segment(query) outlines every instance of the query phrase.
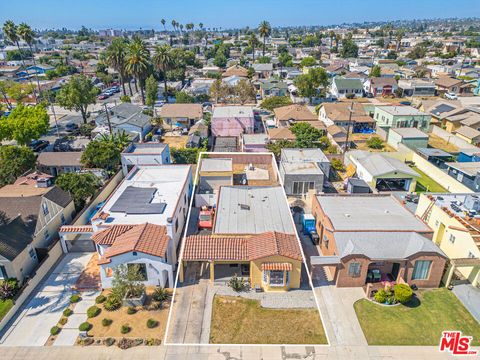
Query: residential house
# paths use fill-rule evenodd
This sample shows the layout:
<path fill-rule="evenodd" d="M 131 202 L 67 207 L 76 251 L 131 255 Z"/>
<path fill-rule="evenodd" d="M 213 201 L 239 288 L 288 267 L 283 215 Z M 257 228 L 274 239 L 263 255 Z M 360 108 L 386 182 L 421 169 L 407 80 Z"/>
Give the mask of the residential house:
<path fill-rule="evenodd" d="M 288 94 L 288 86 L 285 82 L 274 79 L 268 79 L 270 80 L 260 81 L 260 89 L 262 98 L 267 98 L 273 96 L 287 96 Z"/>
<path fill-rule="evenodd" d="M 317 128 L 314 124 L 319 123 L 317 116 L 310 111 L 305 105 L 294 104 L 286 106 L 279 107 L 274 109 L 274 117 L 277 127 L 289 127 L 299 122 L 306 122 Z M 324 128 L 323 124 L 318 124 L 321 126 Z"/>
<path fill-rule="evenodd" d="M 416 215 L 424 220 L 434 231 L 432 241 L 447 255 L 450 260 L 450 271 L 447 273 L 451 280 L 451 276 L 455 271 L 459 279 L 465 278 L 474 286 L 478 286 L 480 281 L 480 245 L 478 241 L 479 232 L 478 227 L 478 221 L 477 217 L 480 209 L 479 194 L 445 194 L 421 194 L 418 202 L 418 206 L 416 210 Z M 448 277 L 444 283 L 450 283 Z"/>
<path fill-rule="evenodd" d="M 374 77 L 366 80 L 363 85 L 365 91 L 367 94 L 371 94 L 375 97 L 380 96 L 388 96 L 395 95 L 398 88 L 397 82 L 395 78 L 383 77 Z"/>
<path fill-rule="evenodd" d="M 241 78 L 248 78 L 248 70 L 240 65 L 236 64 L 226 69 L 226 71 L 222 73 L 222 77 L 225 78 L 232 77 L 230 76 L 235 76 Z"/>
<path fill-rule="evenodd" d="M 269 139 L 267 134 L 241 134 L 242 152 L 265 152 L 269 150 L 265 149 Z"/>
<path fill-rule="evenodd" d="M 37 158 L 37 167 L 40 171 L 48 174 L 55 177 L 63 173 L 75 172 L 79 172 L 83 167 L 81 159 L 83 152 L 46 152 L 44 151 L 39 154 Z"/>
<path fill-rule="evenodd" d="M 252 66 L 254 70 L 255 74 L 258 79 L 267 79 L 271 77 L 273 70 L 273 65 L 272 63 L 264 64 L 256 63 L 252 65 Z"/>
<path fill-rule="evenodd" d="M 462 149 L 457 157 L 456 161 L 461 162 L 480 162 L 480 149 Z"/>
<path fill-rule="evenodd" d="M 305 195 L 312 190 L 316 193 L 323 191 L 323 183 L 329 178 L 330 170 L 330 162 L 323 152 L 319 149 L 291 149 L 283 148 L 281 152 L 279 170 L 280 176 L 287 195 Z"/>
<path fill-rule="evenodd" d="M 388 132 L 389 129 L 410 127 L 420 129 L 421 131 L 428 132 L 430 127 L 431 115 L 420 111 L 410 106 L 388 106 L 375 106 L 374 117 L 377 126 Z"/>
<path fill-rule="evenodd" d="M 122 103 L 109 109 L 108 114 L 103 111 L 95 119 L 95 121 L 97 128 L 93 130 L 93 133 L 101 133 L 109 130 L 109 126 L 111 126 L 113 132 L 118 133 L 124 132 L 132 134 L 141 141 L 143 141 L 147 133 L 151 131 L 152 127 L 150 116 L 143 113 L 142 107 L 131 103 Z"/>
<path fill-rule="evenodd" d="M 473 145 L 478 146 L 480 143 L 480 131 L 474 128 L 467 126 L 461 126 L 461 127 L 455 130 L 455 135 Z"/>
<path fill-rule="evenodd" d="M 398 150 L 398 144 L 400 143 L 413 150 L 420 148 L 427 148 L 428 144 L 429 135 L 415 128 L 397 128 L 389 130 L 387 142 L 394 148 Z"/>
<path fill-rule="evenodd" d="M 243 133 L 250 134 L 254 132 L 254 116 L 252 107 L 246 106 L 216 106 L 214 109 L 211 121 L 211 131 L 214 136 L 233 136 L 237 137 Z"/>
<path fill-rule="evenodd" d="M 429 226 L 404 207 L 394 196 L 388 195 L 318 195 L 313 199 L 312 210 L 320 240 L 321 256 L 311 256 L 311 266 L 328 267 L 337 287 L 364 287 L 366 293 L 369 298 L 379 289 L 399 283 L 404 283 L 422 288 L 439 287 L 446 262 L 446 255 L 430 240 L 433 232 Z"/>
<path fill-rule="evenodd" d="M 332 143 L 337 146 L 340 150 L 344 149 L 347 141 L 347 132 L 345 128 L 335 125 L 331 125 L 327 127 L 327 136 Z"/>
<path fill-rule="evenodd" d="M 355 97 L 353 98 L 363 97 L 363 86 L 362 82 L 358 79 L 346 79 L 338 76 L 333 79 L 331 86 L 331 94 L 337 98 Z"/>
<path fill-rule="evenodd" d="M 37 172 L 33 172 L 21 177 L 13 184 L 0 188 L 0 211 L 2 218 L 0 226 L 0 279 L 15 278 L 20 282 L 30 275 L 40 261 L 45 255 L 46 251 L 55 241 L 58 237 L 58 229 L 72 220 L 75 210 L 73 200 L 68 193 L 53 185 L 51 176 Z"/>
<path fill-rule="evenodd" d="M 435 81 L 435 84 L 439 93 L 442 94 L 448 92 L 457 94 L 460 93 L 460 86 L 462 85 L 463 81 L 463 80 L 450 77 L 446 76 L 442 76 Z"/>
<path fill-rule="evenodd" d="M 474 191 L 480 191 L 480 162 L 456 162 L 446 162 L 445 165 L 446 165 L 448 174 L 466 186 Z"/>
<path fill-rule="evenodd" d="M 357 150 L 346 152 L 344 161 L 347 166 L 351 164 L 355 168 L 358 178 L 362 179 L 370 185 L 374 189 L 381 191 L 406 191 L 411 192 L 415 191 L 417 179 L 420 175 L 403 162 L 397 159 L 381 153 L 371 153 L 367 151 Z"/>
<path fill-rule="evenodd" d="M 429 80 L 419 79 L 400 79 L 398 82 L 398 86 L 402 91 L 402 97 L 431 96 L 435 96 L 436 90 L 436 86 L 434 82 Z"/>
<path fill-rule="evenodd" d="M 178 127 L 190 129 L 192 125 L 203 118 L 203 110 L 201 104 L 164 104 L 161 109 L 159 113 L 160 118 L 163 120 L 166 126 L 174 127 Z"/>
<path fill-rule="evenodd" d="M 130 143 L 126 149 L 121 154 L 121 163 L 124 176 L 127 176 L 128 172 L 135 166 L 150 165 L 163 165 L 171 163 L 171 157 L 168 144 L 160 143 L 150 142 L 148 143 Z"/>
<path fill-rule="evenodd" d="M 325 103 L 320 106 L 319 113 L 319 120 L 323 122 L 328 127 L 335 125 L 346 129 L 350 127 L 350 132 L 354 133 L 365 132 L 372 132 L 375 127 L 375 121 L 367 113 L 364 107 L 360 104 L 341 102 L 336 103 Z"/>
<path fill-rule="evenodd" d="M 296 138 L 289 128 L 282 127 L 280 128 L 267 128 L 267 132 L 269 140 L 269 141 L 273 143 L 277 141 L 284 140 L 295 141 Z"/>

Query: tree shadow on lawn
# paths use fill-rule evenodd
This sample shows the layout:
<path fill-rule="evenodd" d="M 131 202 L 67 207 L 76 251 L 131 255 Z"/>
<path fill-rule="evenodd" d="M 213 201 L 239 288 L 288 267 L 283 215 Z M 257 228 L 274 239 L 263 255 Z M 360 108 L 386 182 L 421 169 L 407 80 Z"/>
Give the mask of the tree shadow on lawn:
<path fill-rule="evenodd" d="M 415 308 L 421 305 L 421 300 L 414 294 L 411 300 L 403 305 L 409 308 Z"/>

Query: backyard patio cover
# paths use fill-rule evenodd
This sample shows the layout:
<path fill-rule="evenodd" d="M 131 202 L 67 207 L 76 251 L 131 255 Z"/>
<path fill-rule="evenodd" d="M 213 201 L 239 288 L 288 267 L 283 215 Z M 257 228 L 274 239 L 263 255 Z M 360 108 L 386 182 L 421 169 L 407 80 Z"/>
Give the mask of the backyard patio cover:
<path fill-rule="evenodd" d="M 340 258 L 339 256 L 311 256 L 310 258 L 310 262 L 312 266 L 319 265 L 337 265 L 341 263 Z"/>

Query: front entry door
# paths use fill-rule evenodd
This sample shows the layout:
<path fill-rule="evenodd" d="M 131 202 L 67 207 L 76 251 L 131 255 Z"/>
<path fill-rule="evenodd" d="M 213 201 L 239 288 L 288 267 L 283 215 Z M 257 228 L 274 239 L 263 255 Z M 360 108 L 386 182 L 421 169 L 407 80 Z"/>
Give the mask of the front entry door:
<path fill-rule="evenodd" d="M 395 281 L 396 281 L 398 276 L 400 265 L 399 263 L 393 263 L 391 274 L 394 280 Z"/>

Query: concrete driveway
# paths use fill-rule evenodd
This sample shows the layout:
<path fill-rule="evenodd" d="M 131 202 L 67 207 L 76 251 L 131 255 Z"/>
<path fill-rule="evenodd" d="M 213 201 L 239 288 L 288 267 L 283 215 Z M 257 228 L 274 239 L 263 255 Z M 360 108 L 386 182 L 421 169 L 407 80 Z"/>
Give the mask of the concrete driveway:
<path fill-rule="evenodd" d="M 84 268 L 90 259 L 92 255 L 91 253 L 70 253 L 65 256 L 52 272 L 44 281 L 32 298 L 28 300 L 0 341 L 1 345 L 6 346 L 43 346 L 47 340 L 50 334 L 50 328 L 56 325 L 61 316 L 63 311 L 69 304 L 69 299 L 72 294 L 72 288 Z"/>
<path fill-rule="evenodd" d="M 480 288 L 475 287 L 468 283 L 464 284 L 459 284 L 454 286 L 452 291 L 477 321 L 480 322 Z"/>

